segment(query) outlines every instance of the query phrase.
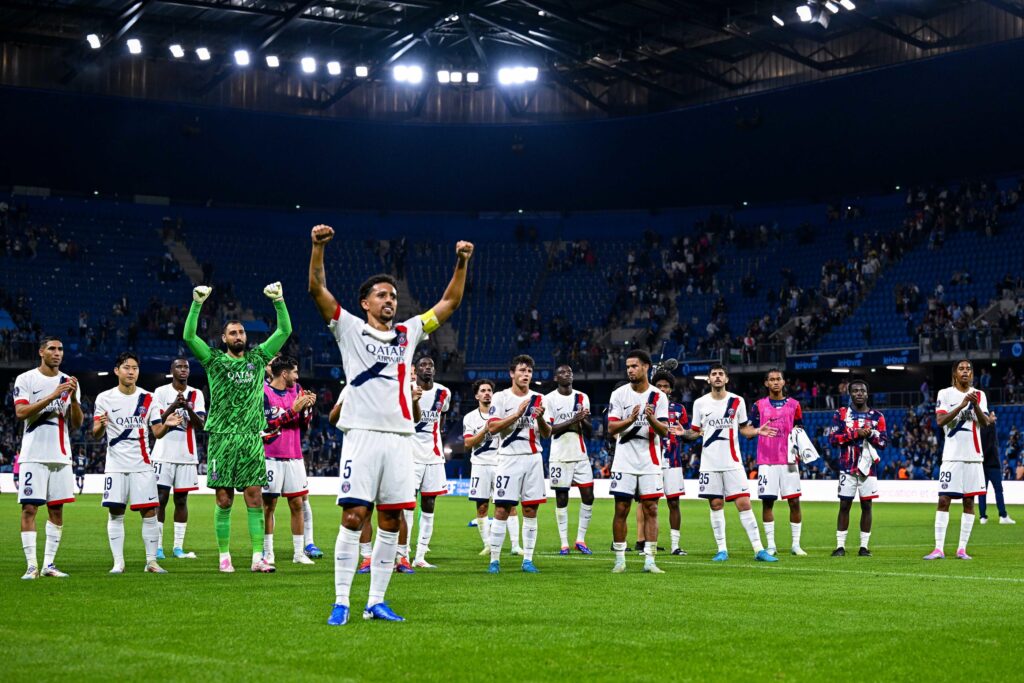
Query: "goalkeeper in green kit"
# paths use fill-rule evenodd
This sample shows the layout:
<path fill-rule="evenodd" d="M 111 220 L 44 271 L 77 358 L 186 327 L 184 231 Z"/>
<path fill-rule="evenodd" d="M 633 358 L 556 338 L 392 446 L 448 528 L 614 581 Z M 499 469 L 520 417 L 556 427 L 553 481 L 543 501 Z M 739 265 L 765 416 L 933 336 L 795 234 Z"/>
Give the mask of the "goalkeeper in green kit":
<path fill-rule="evenodd" d="M 281 349 L 291 333 L 291 323 L 283 298 L 281 284 L 277 282 L 264 288 L 264 294 L 273 301 L 277 314 L 277 329 L 264 343 L 246 351 L 247 336 L 243 324 L 237 320 L 229 320 L 223 325 L 222 338 L 227 350 L 211 349 L 196 333 L 200 309 L 211 292 L 211 287 L 200 286 L 193 289 L 193 301 L 184 328 L 183 339 L 205 369 L 210 391 L 210 400 L 205 429 L 208 434 L 207 461 L 207 486 L 216 489 L 215 529 L 220 555 L 220 572 L 234 573 L 230 555 L 230 512 L 236 490 L 244 493 L 250 538 L 252 543 L 252 572 L 271 573 L 275 567 L 265 561 L 262 553 L 265 527 L 262 506 L 262 489 L 268 482 L 261 431 L 265 425 L 263 384 L 265 366 Z"/>

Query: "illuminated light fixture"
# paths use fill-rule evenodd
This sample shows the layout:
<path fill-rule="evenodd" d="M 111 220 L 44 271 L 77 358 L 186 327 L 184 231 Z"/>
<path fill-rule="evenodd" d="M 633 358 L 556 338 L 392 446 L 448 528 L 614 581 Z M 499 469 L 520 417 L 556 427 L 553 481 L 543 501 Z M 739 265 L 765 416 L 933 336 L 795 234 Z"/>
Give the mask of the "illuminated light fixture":
<path fill-rule="evenodd" d="M 459 71 L 454 71 L 450 73 L 450 79 L 451 83 L 456 84 L 461 83 L 463 79 L 463 73 Z"/>
<path fill-rule="evenodd" d="M 707 381 L 708 379 L 708 375 L 696 375 L 695 374 L 694 379 L 698 381 Z"/>
<path fill-rule="evenodd" d="M 275 55 L 267 55 L 265 59 L 266 63 L 269 68 L 279 68 L 280 64 L 279 58 Z"/>
<path fill-rule="evenodd" d="M 843 374 L 849 374 L 851 369 L 847 368 L 832 368 L 831 371 L 832 373 Z"/>
<path fill-rule="evenodd" d="M 780 27 L 785 25 L 785 24 L 784 20 L 777 15 L 773 14 L 772 16 L 772 20 Z"/>
<path fill-rule="evenodd" d="M 166 374 L 165 377 L 166 378 L 170 379 L 173 378 L 173 375 L 170 374 Z"/>
<path fill-rule="evenodd" d="M 887 364 L 886 369 L 896 371 L 902 371 L 906 369 L 907 368 L 903 365 L 888 365 Z"/>
<path fill-rule="evenodd" d="M 392 71 L 394 80 L 401 82 L 406 82 L 408 79 L 408 67 L 404 65 L 396 65 Z"/>
<path fill-rule="evenodd" d="M 101 376 L 99 377 L 106 376 L 107 376 L 111 373 L 108 371 L 99 371 L 101 372 L 97 372 L 97 376 Z"/>
<path fill-rule="evenodd" d="M 840 5 L 848 11 L 852 11 L 856 9 L 856 5 L 850 0 L 840 0 Z"/>
<path fill-rule="evenodd" d="M 538 10 L 537 15 L 538 13 L 538 16 L 542 17 L 546 16 L 546 12 L 543 10 Z"/>
<path fill-rule="evenodd" d="M 479 73 L 471 71 L 466 74 L 466 79 L 467 83 L 474 84 L 479 82 Z"/>
<path fill-rule="evenodd" d="M 169 50 L 173 57 L 177 59 L 183 58 L 185 53 L 184 50 L 180 44 L 174 44 L 169 46 Z"/>
<path fill-rule="evenodd" d="M 802 5 L 797 7 L 796 12 L 800 20 L 805 23 L 810 23 L 813 19 L 813 15 L 812 8 L 808 5 Z"/>
<path fill-rule="evenodd" d="M 526 67 L 526 80 L 530 82 L 534 82 L 538 79 L 539 73 L 539 69 L 536 67 Z"/>
<path fill-rule="evenodd" d="M 826 0 L 825 6 L 828 10 L 834 14 L 839 13 L 839 6 L 830 0 Z"/>
<path fill-rule="evenodd" d="M 408 68 L 408 82 L 411 84 L 418 84 L 422 82 L 423 78 L 423 72 L 421 67 L 414 65 L 409 67 Z"/>
<path fill-rule="evenodd" d="M 209 50 L 205 47 L 201 47 L 196 49 L 196 54 L 198 58 L 202 61 L 209 61 L 211 57 Z"/>
<path fill-rule="evenodd" d="M 248 52 L 243 49 L 234 51 L 234 60 L 238 66 L 248 66 L 250 63 L 250 56 Z"/>
<path fill-rule="evenodd" d="M 132 38 L 127 41 L 127 46 L 131 54 L 140 54 L 142 51 L 142 45 L 139 39 Z"/>
<path fill-rule="evenodd" d="M 449 22 L 455 22 L 459 21 L 460 17 L 457 13 L 454 13 L 446 17 L 446 21 Z"/>
<path fill-rule="evenodd" d="M 451 82 L 451 73 L 446 70 L 439 70 L 437 73 L 437 79 L 439 83 L 443 84 L 447 84 Z"/>
<path fill-rule="evenodd" d="M 339 76 L 342 70 L 340 62 L 333 60 L 327 63 L 327 70 L 330 75 L 335 76 Z"/>
<path fill-rule="evenodd" d="M 300 62 L 303 73 L 311 74 L 316 71 L 316 60 L 311 57 L 303 57 Z"/>
<path fill-rule="evenodd" d="M 512 84 L 514 76 L 513 73 L 513 69 L 505 67 L 499 69 L 498 76 L 498 80 L 501 85 L 508 85 Z"/>
<path fill-rule="evenodd" d="M 368 75 L 368 67 L 364 65 L 358 65 L 355 69 L 355 75 L 360 78 L 366 78 Z"/>
<path fill-rule="evenodd" d="M 99 36 L 96 34 L 88 34 L 87 37 L 87 41 L 92 49 L 99 49 L 101 46 L 101 42 Z"/>

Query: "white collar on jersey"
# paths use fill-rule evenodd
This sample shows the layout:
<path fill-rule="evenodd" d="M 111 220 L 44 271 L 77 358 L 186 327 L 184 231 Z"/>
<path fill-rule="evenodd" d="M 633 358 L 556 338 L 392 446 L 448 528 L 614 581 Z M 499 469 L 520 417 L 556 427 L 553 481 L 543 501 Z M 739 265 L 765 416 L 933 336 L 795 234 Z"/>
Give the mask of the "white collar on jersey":
<path fill-rule="evenodd" d="M 387 331 L 381 331 L 372 327 L 367 323 L 363 323 L 362 334 L 372 337 L 383 342 L 388 342 L 393 340 L 397 334 L 393 328 Z"/>

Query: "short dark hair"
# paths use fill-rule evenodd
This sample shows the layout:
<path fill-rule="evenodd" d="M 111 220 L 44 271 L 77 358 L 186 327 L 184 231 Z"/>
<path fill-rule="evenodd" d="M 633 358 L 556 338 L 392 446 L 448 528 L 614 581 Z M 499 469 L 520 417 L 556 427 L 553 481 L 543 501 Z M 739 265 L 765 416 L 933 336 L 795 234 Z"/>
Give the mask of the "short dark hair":
<path fill-rule="evenodd" d="M 652 363 L 650 355 L 646 351 L 639 349 L 630 350 L 625 357 L 627 361 L 632 358 L 636 358 L 642 363 L 650 366 Z"/>
<path fill-rule="evenodd" d="M 771 368 L 765 373 L 764 380 L 767 381 L 770 375 L 774 373 L 777 373 L 785 379 L 785 375 L 782 369 L 776 367 Z"/>
<path fill-rule="evenodd" d="M 727 368 L 721 363 L 713 363 L 709 368 L 708 373 L 712 372 L 712 371 L 720 369 L 727 375 L 729 374 Z"/>
<path fill-rule="evenodd" d="M 298 364 L 297 360 L 289 356 L 280 355 L 273 358 L 270 364 L 271 374 L 274 377 L 279 376 L 283 371 L 297 368 Z"/>
<path fill-rule="evenodd" d="M 523 364 L 532 369 L 535 367 L 535 360 L 529 355 L 523 353 L 512 358 L 509 368 L 510 371 L 514 371 L 519 365 Z"/>
<path fill-rule="evenodd" d="M 38 348 L 41 349 L 45 348 L 49 343 L 54 341 L 61 342 L 61 338 L 57 336 L 47 335 L 49 336 L 44 336 L 39 340 L 39 344 Z"/>
<path fill-rule="evenodd" d="M 667 381 L 674 390 L 675 386 L 675 378 L 668 370 L 660 370 L 655 373 L 652 379 L 652 384 L 656 385 L 660 381 Z"/>
<path fill-rule="evenodd" d="M 136 364 L 141 365 L 138 355 L 133 351 L 125 351 L 120 353 L 117 357 L 115 361 L 115 368 L 119 367 L 124 364 L 128 359 L 135 360 Z"/>
<path fill-rule="evenodd" d="M 951 375 L 955 383 L 956 376 L 958 367 L 962 363 L 967 362 L 970 366 L 973 373 L 973 363 L 970 359 L 966 358 L 962 358 L 954 362 L 951 371 Z"/>
<path fill-rule="evenodd" d="M 869 384 L 865 379 L 855 378 L 848 383 L 848 390 L 857 384 L 863 385 L 868 393 L 870 393 L 870 388 Z"/>
<path fill-rule="evenodd" d="M 235 324 L 242 326 L 244 331 L 244 324 L 241 320 L 237 319 L 229 319 L 224 322 L 222 326 L 222 334 L 225 334 L 228 326 Z"/>
<path fill-rule="evenodd" d="M 185 363 L 190 364 L 190 360 L 187 357 L 183 356 L 178 356 L 174 358 L 173 358 L 171 363 L 171 367 L 173 367 L 176 363 L 180 361 L 184 361 Z"/>
<path fill-rule="evenodd" d="M 384 273 L 380 273 L 372 276 L 365 280 L 359 287 L 359 302 L 367 299 L 375 285 L 383 283 L 389 284 L 394 287 L 397 294 L 397 281 L 390 275 Z"/>
<path fill-rule="evenodd" d="M 479 390 L 481 386 L 485 385 L 489 385 L 493 392 L 495 385 L 493 381 L 485 378 L 482 378 L 475 381 L 472 385 L 473 395 L 475 395 Z"/>
<path fill-rule="evenodd" d="M 418 366 L 423 360 L 428 360 L 432 363 L 434 363 L 434 359 L 428 352 L 424 352 L 415 359 L 414 366 Z"/>

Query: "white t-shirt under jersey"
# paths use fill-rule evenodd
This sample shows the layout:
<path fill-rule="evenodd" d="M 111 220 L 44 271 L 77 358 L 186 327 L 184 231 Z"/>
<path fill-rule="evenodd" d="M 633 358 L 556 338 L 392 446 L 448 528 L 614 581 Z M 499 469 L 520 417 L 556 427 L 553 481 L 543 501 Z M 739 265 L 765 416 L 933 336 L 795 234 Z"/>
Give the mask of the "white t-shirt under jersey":
<path fill-rule="evenodd" d="M 125 394 L 115 387 L 98 394 L 95 403 L 94 422 L 104 413 L 109 417 L 105 432 L 107 447 L 105 467 L 104 473 L 144 472 L 152 468 L 148 440 L 149 412 L 152 408 L 153 394 L 137 386 L 132 394 Z"/>
<path fill-rule="evenodd" d="M 662 444 L 661 437 L 649 426 L 645 411 L 648 405 L 653 406 L 656 419 L 668 423 L 668 398 L 664 393 L 652 386 L 642 392 L 634 391 L 631 384 L 625 384 L 612 392 L 608 414 L 610 422 L 628 419 L 637 405 L 640 409 L 637 420 L 628 428 L 617 433 L 616 438 L 617 442 L 611 471 L 639 475 L 661 473 Z"/>
<path fill-rule="evenodd" d="M 498 437 L 494 435 L 487 435 L 484 439 L 471 453 L 471 465 L 497 465 L 498 459 Z M 463 421 L 463 430 L 464 438 L 470 438 L 477 435 L 482 430 L 486 430 L 488 416 L 482 415 L 478 407 L 465 415 Z"/>
<path fill-rule="evenodd" d="M 955 418 L 943 428 L 944 435 L 943 462 L 963 461 L 961 462 L 983 462 L 981 436 L 973 406 L 968 403 Z M 960 391 L 953 385 L 939 391 L 936 402 L 936 415 L 942 415 L 951 412 L 962 402 L 967 393 Z M 986 394 L 980 390 L 976 390 L 979 395 L 979 405 L 981 412 L 987 415 L 989 411 Z"/>
<path fill-rule="evenodd" d="M 726 392 L 726 397 L 716 400 L 710 392 L 700 397 L 694 402 L 691 420 L 691 429 L 701 428 L 702 448 L 699 472 L 709 472 L 739 470 L 743 469 L 739 443 L 739 428 L 748 422 L 745 404 L 742 398 L 730 392 Z"/>
<path fill-rule="evenodd" d="M 413 435 L 414 445 L 414 461 L 423 464 L 443 464 L 445 460 L 442 440 L 441 425 L 444 419 L 444 413 L 450 409 L 451 391 L 446 387 L 438 383 L 434 383 L 431 389 L 423 391 L 419 401 L 419 405 L 421 412 L 421 421 L 415 425 L 415 431 Z"/>
<path fill-rule="evenodd" d="M 571 419 L 579 412 L 584 409 L 590 410 L 590 399 L 585 393 L 574 390 L 567 395 L 562 395 L 557 389 L 544 396 L 545 417 L 552 426 Z M 585 441 L 581 432 L 570 431 L 551 438 L 550 457 L 550 462 L 575 462 L 588 459 Z"/>
<path fill-rule="evenodd" d="M 197 456 L 198 452 L 196 440 L 195 427 L 190 422 L 187 410 L 180 408 L 175 411 L 182 419 L 181 424 L 168 430 L 163 437 L 155 440 L 152 457 L 153 461 L 177 464 L 197 464 L 198 460 Z M 153 391 L 153 403 L 149 411 L 149 424 L 157 424 L 163 421 L 163 413 L 177 398 L 178 392 L 172 384 L 166 384 Z M 198 416 L 205 416 L 206 411 L 204 394 L 199 390 L 187 385 L 182 393 L 187 401 L 192 404 L 193 410 Z"/>
<path fill-rule="evenodd" d="M 497 435 L 498 441 L 498 454 L 502 456 L 528 455 L 542 452 L 534 411 L 529 410 L 505 431 Z M 493 397 L 488 421 L 504 419 L 517 412 L 523 401 L 534 400 L 537 406 L 542 404 L 543 399 L 540 393 L 529 390 L 527 394 L 520 396 L 513 393 L 511 388 L 497 392 Z"/>
<path fill-rule="evenodd" d="M 67 415 L 71 403 L 69 393 L 66 393 L 54 400 L 34 416 L 24 421 L 23 435 L 19 459 L 20 463 L 30 463 L 71 464 L 71 443 Z M 16 378 L 13 397 L 15 405 L 26 405 L 36 403 L 51 393 L 61 384 L 68 380 L 69 376 L 60 372 L 52 377 L 44 375 L 37 367 L 21 374 Z M 75 393 L 80 401 L 81 390 L 79 386 Z"/>

